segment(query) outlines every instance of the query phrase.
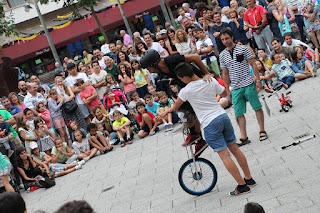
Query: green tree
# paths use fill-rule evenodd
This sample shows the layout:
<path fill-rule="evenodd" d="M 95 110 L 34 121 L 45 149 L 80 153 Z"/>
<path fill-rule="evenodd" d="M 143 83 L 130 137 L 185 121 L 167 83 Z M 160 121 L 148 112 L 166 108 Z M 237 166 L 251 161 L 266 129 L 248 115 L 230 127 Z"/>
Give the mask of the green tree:
<path fill-rule="evenodd" d="M 65 7 L 75 4 L 76 4 L 80 7 L 84 8 L 86 10 L 91 12 L 97 23 L 99 27 L 101 33 L 105 40 L 108 42 L 108 39 L 105 31 L 97 15 L 95 9 L 94 11 L 94 6 L 96 6 L 98 4 L 99 0 L 78 0 L 77 2 L 73 0 L 51 0 L 55 2 L 63 1 Z M 42 4 L 45 4 L 49 2 L 49 0 L 40 0 L 41 5 Z"/>
<path fill-rule="evenodd" d="M 9 37 L 11 35 L 17 35 L 17 34 L 14 30 L 15 27 L 14 20 L 13 16 L 11 14 L 8 16 L 5 15 L 4 8 L 5 5 L 1 0 L 0 5 L 0 35 L 5 35 L 3 36 Z"/>

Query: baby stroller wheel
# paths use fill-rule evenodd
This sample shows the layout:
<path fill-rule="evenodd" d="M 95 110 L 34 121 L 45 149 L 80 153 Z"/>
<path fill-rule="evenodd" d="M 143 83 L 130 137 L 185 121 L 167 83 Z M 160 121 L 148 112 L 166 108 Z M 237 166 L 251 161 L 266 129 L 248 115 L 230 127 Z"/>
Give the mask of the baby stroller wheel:
<path fill-rule="evenodd" d="M 289 110 L 288 106 L 284 105 L 282 105 L 282 110 L 286 112 L 290 111 Z"/>
<path fill-rule="evenodd" d="M 291 109 L 293 106 L 292 102 L 288 102 L 287 104 Z"/>

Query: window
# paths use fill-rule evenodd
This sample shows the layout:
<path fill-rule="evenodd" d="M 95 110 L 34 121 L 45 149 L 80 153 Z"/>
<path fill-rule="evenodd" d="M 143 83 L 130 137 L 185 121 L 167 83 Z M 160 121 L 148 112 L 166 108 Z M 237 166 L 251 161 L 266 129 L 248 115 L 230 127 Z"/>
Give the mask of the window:
<path fill-rule="evenodd" d="M 12 8 L 18 6 L 23 5 L 27 2 L 24 0 L 7 0 L 7 1 L 9 8 Z"/>

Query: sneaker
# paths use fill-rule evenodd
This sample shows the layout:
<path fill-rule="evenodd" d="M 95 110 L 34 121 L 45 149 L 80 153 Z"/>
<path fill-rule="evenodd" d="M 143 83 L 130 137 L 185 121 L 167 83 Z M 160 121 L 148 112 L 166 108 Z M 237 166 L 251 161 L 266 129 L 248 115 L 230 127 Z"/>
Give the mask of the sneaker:
<path fill-rule="evenodd" d="M 125 141 L 121 141 L 120 143 L 121 147 L 123 147 L 127 144 L 126 143 Z"/>
<path fill-rule="evenodd" d="M 13 155 L 14 151 L 12 149 L 8 154 L 8 158 L 9 158 Z"/>
<path fill-rule="evenodd" d="M 169 124 L 168 125 L 168 131 L 171 131 L 175 128 L 173 128 L 173 124 L 171 123 Z"/>
<path fill-rule="evenodd" d="M 254 178 L 252 178 L 248 180 L 244 178 L 244 180 L 248 187 L 249 185 L 249 187 L 256 186 L 257 185 L 255 181 L 252 179 Z"/>
<path fill-rule="evenodd" d="M 164 130 L 165 132 L 169 131 L 169 125 L 168 124 L 164 124 Z"/>
<path fill-rule="evenodd" d="M 84 158 L 82 159 L 87 162 L 90 158 L 88 157 Z"/>
<path fill-rule="evenodd" d="M 87 159 L 86 161 L 85 158 L 77 163 L 79 164 L 77 165 L 82 165 L 82 166 L 86 163 Z"/>
<path fill-rule="evenodd" d="M 275 90 L 268 88 L 263 89 L 265 90 L 265 92 L 269 93 L 273 93 L 274 91 Z"/>
<path fill-rule="evenodd" d="M 193 142 L 200 139 L 201 138 L 199 134 L 195 135 L 193 135 L 189 133 L 186 139 L 186 141 L 181 145 L 183 146 L 187 146 L 191 144 L 193 143 L 191 142 Z"/>
<path fill-rule="evenodd" d="M 318 67 L 314 67 L 313 70 L 313 77 L 316 77 L 317 75 L 317 71 Z"/>
<path fill-rule="evenodd" d="M 22 183 L 19 185 L 19 189 L 24 189 L 24 185 Z"/>
<path fill-rule="evenodd" d="M 131 138 L 128 138 L 127 141 L 127 142 L 130 146 L 133 142 Z"/>
<path fill-rule="evenodd" d="M 77 170 L 82 169 L 82 165 L 78 165 L 74 167 L 76 171 Z"/>
<path fill-rule="evenodd" d="M 250 189 L 247 185 L 246 187 L 241 189 L 237 186 L 234 191 L 230 192 L 229 195 L 231 196 L 235 196 L 248 193 L 250 192 Z"/>
<path fill-rule="evenodd" d="M 208 146 L 208 145 L 205 140 L 201 139 L 203 140 L 199 140 L 196 144 L 195 147 L 195 151 L 194 156 L 200 156 L 200 155 Z"/>

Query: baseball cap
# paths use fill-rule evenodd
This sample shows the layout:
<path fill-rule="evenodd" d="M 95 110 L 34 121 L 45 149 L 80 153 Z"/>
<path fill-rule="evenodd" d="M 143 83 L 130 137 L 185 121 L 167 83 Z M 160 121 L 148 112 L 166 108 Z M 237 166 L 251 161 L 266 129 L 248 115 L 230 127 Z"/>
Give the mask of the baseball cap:
<path fill-rule="evenodd" d="M 30 149 L 32 149 L 32 150 L 36 148 L 38 148 L 38 146 L 36 142 L 31 142 L 29 145 Z"/>
<path fill-rule="evenodd" d="M 167 30 L 163 29 L 160 31 L 160 35 L 163 34 L 167 34 Z"/>

